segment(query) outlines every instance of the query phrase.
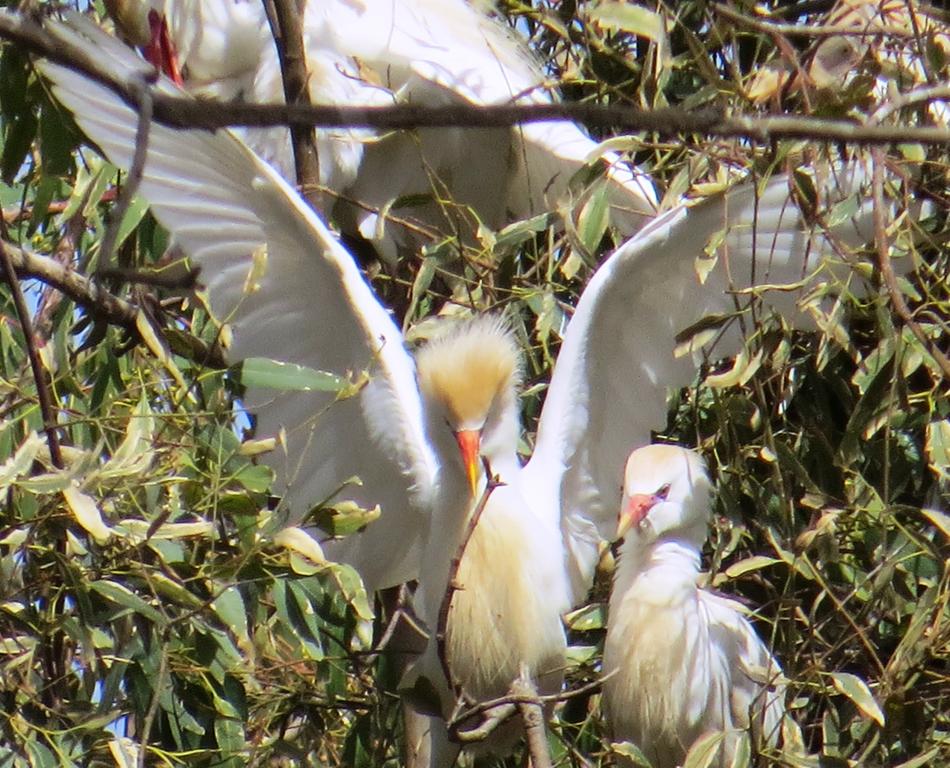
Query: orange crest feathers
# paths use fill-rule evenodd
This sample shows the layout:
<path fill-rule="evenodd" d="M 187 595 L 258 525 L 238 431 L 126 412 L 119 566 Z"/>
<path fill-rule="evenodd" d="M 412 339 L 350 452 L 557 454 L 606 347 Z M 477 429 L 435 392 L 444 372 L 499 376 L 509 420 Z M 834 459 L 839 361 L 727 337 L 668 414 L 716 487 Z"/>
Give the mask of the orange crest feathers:
<path fill-rule="evenodd" d="M 417 365 L 420 388 L 427 398 L 442 402 L 448 411 L 455 429 L 480 427 L 499 394 L 516 387 L 520 380 L 520 353 L 511 331 L 497 315 L 485 315 L 476 317 L 461 324 L 442 336 L 428 343 L 417 355 Z"/>

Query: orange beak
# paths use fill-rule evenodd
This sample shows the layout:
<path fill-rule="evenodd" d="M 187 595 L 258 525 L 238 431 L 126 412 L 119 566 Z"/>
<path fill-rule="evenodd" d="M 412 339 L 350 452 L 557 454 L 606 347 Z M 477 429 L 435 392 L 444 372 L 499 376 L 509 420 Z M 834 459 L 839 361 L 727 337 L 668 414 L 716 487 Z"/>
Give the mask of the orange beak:
<path fill-rule="evenodd" d="M 480 430 L 462 430 L 455 433 L 456 438 L 460 451 L 473 498 L 476 494 L 478 489 L 479 466 Z"/>
<path fill-rule="evenodd" d="M 627 497 L 619 515 L 616 539 L 621 539 L 630 528 L 641 524 L 655 504 L 660 500 L 657 496 L 648 494 L 634 494 Z"/>

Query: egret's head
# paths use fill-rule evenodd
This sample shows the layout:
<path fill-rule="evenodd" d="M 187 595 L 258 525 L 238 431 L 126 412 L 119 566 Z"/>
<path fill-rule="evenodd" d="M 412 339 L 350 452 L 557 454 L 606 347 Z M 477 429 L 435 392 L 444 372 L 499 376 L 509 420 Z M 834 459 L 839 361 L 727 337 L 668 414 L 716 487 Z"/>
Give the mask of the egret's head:
<path fill-rule="evenodd" d="M 458 454 L 474 495 L 478 483 L 481 456 L 492 458 L 496 451 L 513 450 L 513 444 L 517 439 L 518 424 L 515 408 L 516 395 L 521 375 L 519 350 L 511 332 L 501 319 L 493 315 L 485 315 L 463 322 L 444 335 L 428 343 L 417 355 L 417 366 L 420 388 L 429 410 L 430 430 L 439 432 L 431 436 L 439 443 L 443 431 L 450 432 L 458 446 Z"/>
<path fill-rule="evenodd" d="M 617 538 L 635 538 L 646 545 L 660 538 L 677 538 L 700 546 L 705 539 L 712 486 L 708 477 L 703 459 L 696 452 L 678 446 L 658 444 L 643 447 L 632 452 L 626 464 L 623 499 L 618 519 Z"/>

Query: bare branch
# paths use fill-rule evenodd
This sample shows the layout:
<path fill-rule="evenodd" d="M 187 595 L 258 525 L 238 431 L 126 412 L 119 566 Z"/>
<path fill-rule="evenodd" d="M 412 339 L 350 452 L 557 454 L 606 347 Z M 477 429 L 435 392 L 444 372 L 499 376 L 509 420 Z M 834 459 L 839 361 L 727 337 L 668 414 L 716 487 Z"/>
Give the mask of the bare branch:
<path fill-rule="evenodd" d="M 549 703 L 553 704 L 586 695 L 600 690 L 605 680 L 616 673 L 611 674 L 600 677 L 579 687 L 557 693 L 533 696 L 531 700 L 537 699 L 543 703 Z M 450 725 L 459 723 L 476 715 L 507 704 L 516 705 L 523 702 L 522 697 L 510 694 L 496 699 L 480 702 L 458 713 Z"/>
<path fill-rule="evenodd" d="M 460 743 L 467 744 L 483 741 L 491 735 L 497 728 L 517 711 L 517 705 L 511 701 L 494 706 L 490 711 L 488 715 L 476 728 L 462 730 L 459 726 L 458 718 L 453 719 L 454 727 L 450 728 L 451 737 Z"/>
<path fill-rule="evenodd" d="M 263 0 L 268 19 L 277 48 L 281 69 L 285 100 L 287 104 L 310 106 L 306 51 L 303 41 L 301 17 L 296 0 Z M 290 128 L 297 182 L 303 196 L 315 210 L 319 210 L 317 191 L 319 184 L 319 160 L 313 125 L 292 125 Z"/>
<path fill-rule="evenodd" d="M 525 673 L 513 683 L 511 690 L 513 694 L 521 696 L 522 700 L 518 706 L 523 722 L 528 750 L 530 755 L 532 768 L 551 768 L 552 764 L 546 734 L 544 710 L 535 685 Z"/>
<path fill-rule="evenodd" d="M 123 328 L 129 333 L 137 336 L 136 321 L 139 307 L 114 295 L 100 287 L 97 283 L 50 258 L 33 253 L 23 248 L 14 246 L 8 243 L 0 243 L 18 276 L 36 278 L 60 291 L 95 318 Z M 220 348 L 216 346 L 210 347 L 199 339 L 192 337 L 185 343 L 178 343 L 175 337 L 167 339 L 174 353 L 215 368 L 226 368 L 228 364 Z"/>
<path fill-rule="evenodd" d="M 934 127 L 863 125 L 852 121 L 793 116 L 753 117 L 727 117 L 714 108 L 692 112 L 676 108 L 645 111 L 630 107 L 574 103 L 481 105 L 462 104 L 434 107 L 405 104 L 382 107 L 364 107 L 243 104 L 172 96 L 151 90 L 155 119 L 172 127 L 214 130 L 229 126 L 273 127 L 278 126 L 368 127 L 386 129 L 406 129 L 422 127 L 504 127 L 521 123 L 567 120 L 605 129 L 652 132 L 664 138 L 691 133 L 722 137 L 741 137 L 765 143 L 793 138 L 867 145 L 909 142 L 931 145 L 950 144 L 950 128 Z M 10 13 L 0 13 L 0 36 L 11 40 L 33 53 L 69 67 L 110 88 L 129 105 L 139 108 L 139 96 L 128 83 L 118 81 L 90 58 L 47 33 L 35 21 Z"/>
<path fill-rule="evenodd" d="M 911 31 L 899 29 L 892 25 L 887 27 L 872 20 L 864 26 L 846 25 L 801 25 L 776 22 L 750 16 L 736 11 L 722 4 L 714 4 L 713 9 L 716 14 L 745 28 L 771 35 L 782 35 L 792 37 L 821 38 L 838 37 L 855 37 L 866 38 L 886 36 L 890 38 L 901 38 L 912 39 L 917 36 Z"/>

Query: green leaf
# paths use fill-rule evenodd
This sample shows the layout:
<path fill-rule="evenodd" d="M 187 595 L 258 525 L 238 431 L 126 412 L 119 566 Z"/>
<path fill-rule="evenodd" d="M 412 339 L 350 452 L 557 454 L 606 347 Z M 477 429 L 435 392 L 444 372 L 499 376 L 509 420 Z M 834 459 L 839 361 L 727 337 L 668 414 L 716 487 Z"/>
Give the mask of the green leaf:
<path fill-rule="evenodd" d="M 755 555 L 744 559 L 728 567 L 725 571 L 726 576 L 730 579 L 737 579 L 746 574 L 782 562 L 780 559 L 759 555 Z"/>
<path fill-rule="evenodd" d="M 626 32 L 658 42 L 665 41 L 666 35 L 665 24 L 663 18 L 660 14 L 630 3 L 613 0 L 605 0 L 596 6 L 588 10 L 588 16 L 592 20 L 611 30 Z"/>
<path fill-rule="evenodd" d="M 596 254 L 609 224 L 610 209 L 607 184 L 600 180 L 590 195 L 579 215 L 577 230 L 582 244 L 588 254 Z"/>
<path fill-rule="evenodd" d="M 628 759 L 633 766 L 637 766 L 641 768 L 652 768 L 652 764 L 646 756 L 636 745 L 631 742 L 623 741 L 625 742 L 614 742 L 610 744 L 610 752 L 614 753 Z"/>
<path fill-rule="evenodd" d="M 682 768 L 708 768 L 718 761 L 720 750 L 725 734 L 720 731 L 714 731 L 703 735 L 694 741 L 688 752 Z"/>
<path fill-rule="evenodd" d="M 381 516 L 381 509 L 378 505 L 368 510 L 361 507 L 355 502 L 348 500 L 344 500 L 328 506 L 322 506 L 312 511 L 309 519 L 323 530 L 335 537 L 346 536 L 361 530 Z"/>
<path fill-rule="evenodd" d="M 30 111 L 6 123 L 3 139 L 3 150 L 0 159 L 0 177 L 7 184 L 11 184 L 20 172 L 30 153 L 37 129 L 37 120 L 35 115 Z"/>
<path fill-rule="evenodd" d="M 153 445 L 154 421 L 151 410 L 143 394 L 138 401 L 130 416 L 123 441 L 99 473 L 102 478 L 117 478 L 132 475 L 139 475 L 147 470 L 154 457 Z"/>
<path fill-rule="evenodd" d="M 148 202 L 143 198 L 136 196 L 128 207 L 118 229 L 115 245 L 117 249 L 139 225 L 146 213 L 149 207 Z"/>
<path fill-rule="evenodd" d="M 39 132 L 40 148 L 43 165 L 43 173 L 49 176 L 59 176 L 67 173 L 72 164 L 73 134 L 66 128 L 60 111 L 46 102 L 41 107 L 39 123 Z"/>
<path fill-rule="evenodd" d="M 329 372 L 315 370 L 305 366 L 262 358 L 248 358 L 237 367 L 239 379 L 245 387 L 257 387 L 291 391 L 308 391 L 339 392 L 347 388 L 350 384 L 345 378 Z"/>
<path fill-rule="evenodd" d="M 564 621 L 570 629 L 581 631 L 587 631 L 597 629 L 603 629 L 606 625 L 606 606 L 602 603 L 597 603 L 588 605 L 569 613 L 564 617 Z"/>
<path fill-rule="evenodd" d="M 899 764 L 893 766 L 893 768 L 922 768 L 925 766 L 933 764 L 935 760 L 941 754 L 941 747 L 934 747 L 934 748 L 917 756 Z"/>
<path fill-rule="evenodd" d="M 240 644 L 246 647 L 250 647 L 250 639 L 248 633 L 247 614 L 241 594 L 237 587 L 232 586 L 223 590 L 212 602 L 212 607 L 219 618 L 232 632 Z"/>
<path fill-rule="evenodd" d="M 166 624 L 164 616 L 140 597 L 123 585 L 109 580 L 97 580 L 89 583 L 89 588 L 103 597 L 125 609 L 139 614 L 153 622 L 162 625 Z"/>
<path fill-rule="evenodd" d="M 839 672 L 830 673 L 835 688 L 852 701 L 855 705 L 864 715 L 878 723 L 882 728 L 885 723 L 884 714 L 874 698 L 866 682 L 857 676 L 849 673 Z"/>
<path fill-rule="evenodd" d="M 950 479 L 950 420 L 945 419 L 929 423 L 926 428 L 926 449 L 929 463 L 936 473 L 946 480 Z"/>
<path fill-rule="evenodd" d="M 68 507 L 79 524 L 100 544 L 109 541 L 113 534 L 113 530 L 105 524 L 97 503 L 92 497 L 82 492 L 74 486 L 71 485 L 63 489 L 62 493 Z"/>
<path fill-rule="evenodd" d="M 34 768 L 59 768 L 62 764 L 45 745 L 38 741 L 30 739 L 25 745 L 26 750 L 30 758 L 30 765 Z"/>
<path fill-rule="evenodd" d="M 4 492 L 7 487 L 29 471 L 34 461 L 46 444 L 43 438 L 37 432 L 31 432 L 17 450 L 15 454 L 0 467 L 0 492 Z"/>

